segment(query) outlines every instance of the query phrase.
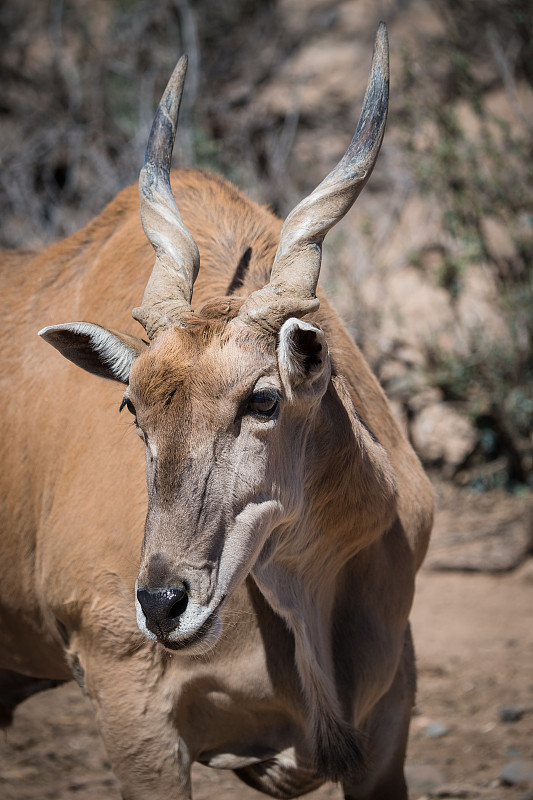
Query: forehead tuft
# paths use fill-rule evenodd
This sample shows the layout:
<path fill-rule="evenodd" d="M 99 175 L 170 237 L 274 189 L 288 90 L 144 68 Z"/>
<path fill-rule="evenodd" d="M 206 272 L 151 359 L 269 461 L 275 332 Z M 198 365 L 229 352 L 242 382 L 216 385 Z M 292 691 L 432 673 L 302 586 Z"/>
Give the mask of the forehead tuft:
<path fill-rule="evenodd" d="M 211 388 L 224 391 L 247 377 L 248 372 L 274 357 L 276 342 L 274 337 L 260 333 L 245 326 L 228 324 L 228 319 L 210 319 L 194 314 L 183 329 L 176 327 L 161 333 L 144 354 L 140 356 L 134 364 L 130 376 L 130 385 L 137 399 L 147 405 L 152 406 L 167 402 L 169 395 L 182 388 L 188 393 L 202 388 L 207 382 Z"/>
<path fill-rule="evenodd" d="M 130 374 L 130 385 L 137 399 L 148 405 L 157 404 L 165 401 L 169 394 L 185 383 L 192 367 L 194 355 L 198 348 L 193 338 L 181 335 L 177 336 L 170 330 L 158 337 L 157 341 L 143 354 L 135 361 Z"/>

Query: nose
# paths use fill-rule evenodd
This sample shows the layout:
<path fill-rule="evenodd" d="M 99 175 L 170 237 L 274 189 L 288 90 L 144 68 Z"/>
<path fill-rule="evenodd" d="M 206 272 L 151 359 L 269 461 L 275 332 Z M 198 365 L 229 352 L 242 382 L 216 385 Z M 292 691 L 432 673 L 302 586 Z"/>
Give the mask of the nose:
<path fill-rule="evenodd" d="M 188 603 L 188 597 L 185 587 L 179 585 L 178 587 L 150 590 L 142 588 L 137 590 L 137 598 L 145 616 L 147 628 L 157 636 L 166 636 L 176 628 L 179 618 L 184 612 Z"/>

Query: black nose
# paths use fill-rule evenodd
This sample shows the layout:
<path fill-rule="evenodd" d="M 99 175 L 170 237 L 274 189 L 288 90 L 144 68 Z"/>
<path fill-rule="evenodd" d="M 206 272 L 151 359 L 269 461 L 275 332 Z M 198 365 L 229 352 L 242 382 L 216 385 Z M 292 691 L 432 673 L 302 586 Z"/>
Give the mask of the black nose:
<path fill-rule="evenodd" d="M 157 636 L 166 636 L 177 627 L 179 617 L 184 613 L 188 603 L 188 596 L 184 587 L 172 587 L 174 588 L 152 590 L 142 589 L 137 589 L 137 597 L 146 619 L 147 628 Z"/>

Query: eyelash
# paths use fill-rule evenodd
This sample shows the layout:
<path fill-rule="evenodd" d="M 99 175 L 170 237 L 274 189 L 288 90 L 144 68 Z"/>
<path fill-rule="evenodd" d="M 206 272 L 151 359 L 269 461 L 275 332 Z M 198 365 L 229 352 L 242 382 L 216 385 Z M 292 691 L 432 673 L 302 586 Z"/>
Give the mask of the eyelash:
<path fill-rule="evenodd" d="M 278 409 L 281 398 L 280 394 L 274 390 L 260 390 L 251 394 L 246 411 L 254 415 L 267 419 L 273 418 Z M 134 417 L 135 424 L 137 425 L 137 419 L 136 410 L 133 404 L 129 398 L 123 398 L 119 408 L 119 414 L 126 407 Z"/>
<path fill-rule="evenodd" d="M 255 415 L 270 419 L 275 415 L 279 407 L 281 397 L 277 391 L 271 390 L 260 390 L 253 393 L 248 403 L 247 411 Z"/>

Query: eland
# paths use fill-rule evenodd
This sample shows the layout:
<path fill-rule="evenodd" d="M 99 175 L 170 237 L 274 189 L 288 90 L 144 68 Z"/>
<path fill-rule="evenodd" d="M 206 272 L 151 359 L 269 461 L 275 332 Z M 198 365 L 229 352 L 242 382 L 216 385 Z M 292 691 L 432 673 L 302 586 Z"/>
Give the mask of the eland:
<path fill-rule="evenodd" d="M 276 798 L 293 798 L 334 779 L 351 800 L 400 800 L 407 797 L 403 763 L 417 677 L 409 621 L 416 572 L 424 558 L 432 522 L 432 490 L 418 460 L 394 418 L 378 382 L 318 286 L 323 237 L 348 212 L 372 172 L 384 134 L 388 100 L 388 42 L 383 22 L 377 35 L 369 82 L 357 130 L 345 155 L 320 185 L 281 222 L 220 177 L 198 170 L 169 170 L 187 59 L 178 62 L 156 113 L 139 182 L 141 228 L 135 186 L 126 189 L 85 229 L 39 253 L 3 253 L 4 320 L 2 519 L 0 546 L 0 711 L 7 725 L 18 702 L 34 692 L 74 678 L 92 702 L 112 766 L 127 800 L 191 799 L 191 763 L 232 770 L 246 783 Z M 34 334 L 45 323 L 40 335 L 69 361 L 42 347 Z M 124 417 L 131 414 L 132 430 L 125 430 Z"/>

